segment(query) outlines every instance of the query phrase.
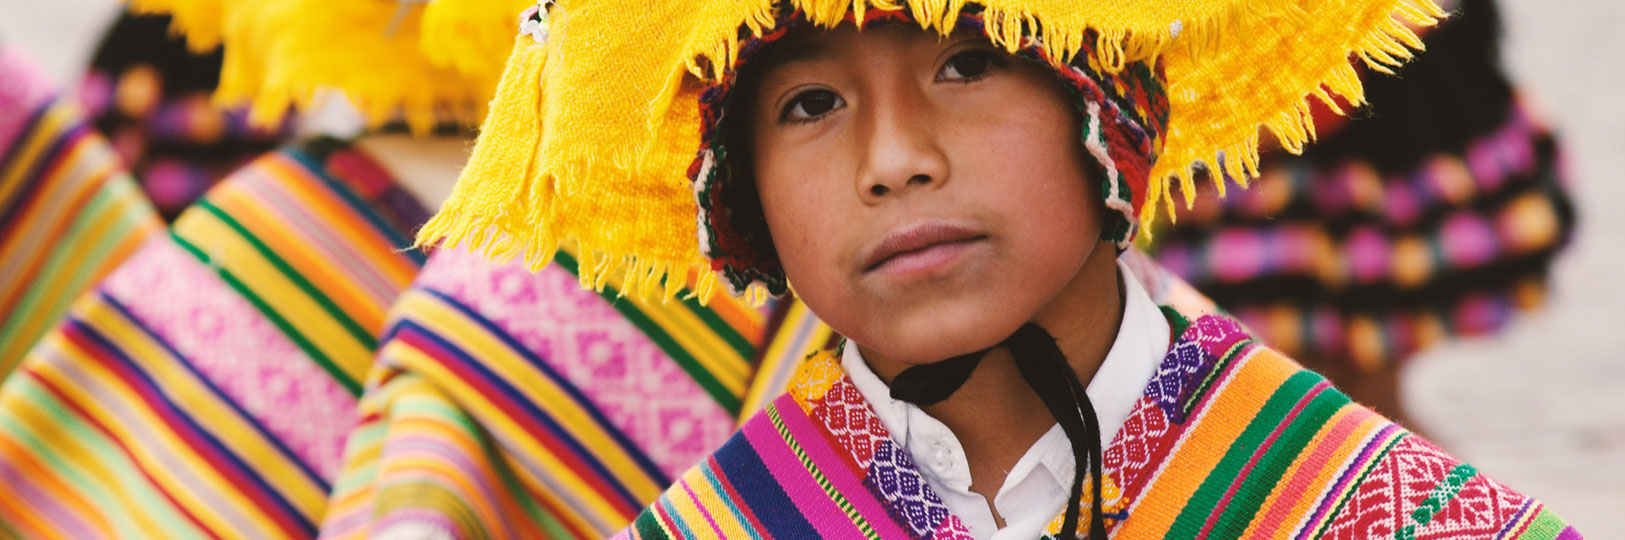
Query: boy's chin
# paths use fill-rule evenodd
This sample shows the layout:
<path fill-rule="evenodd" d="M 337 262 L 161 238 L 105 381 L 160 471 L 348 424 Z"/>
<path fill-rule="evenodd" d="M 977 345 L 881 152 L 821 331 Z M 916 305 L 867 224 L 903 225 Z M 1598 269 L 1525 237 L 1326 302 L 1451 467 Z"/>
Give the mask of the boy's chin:
<path fill-rule="evenodd" d="M 1014 333 L 1026 320 L 1001 320 L 943 317 L 908 321 L 869 336 L 874 343 L 858 342 L 900 365 L 912 366 L 936 363 L 947 359 L 988 349 L 997 345 Z"/>

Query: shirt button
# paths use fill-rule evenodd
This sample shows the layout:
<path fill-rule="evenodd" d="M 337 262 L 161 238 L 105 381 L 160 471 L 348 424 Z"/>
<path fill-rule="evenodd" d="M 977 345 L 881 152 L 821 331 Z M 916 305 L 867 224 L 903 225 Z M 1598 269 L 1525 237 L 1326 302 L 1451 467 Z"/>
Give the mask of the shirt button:
<path fill-rule="evenodd" d="M 949 468 L 952 455 L 951 450 L 942 445 L 938 445 L 935 450 L 934 457 L 935 467 L 940 470 L 945 470 Z"/>

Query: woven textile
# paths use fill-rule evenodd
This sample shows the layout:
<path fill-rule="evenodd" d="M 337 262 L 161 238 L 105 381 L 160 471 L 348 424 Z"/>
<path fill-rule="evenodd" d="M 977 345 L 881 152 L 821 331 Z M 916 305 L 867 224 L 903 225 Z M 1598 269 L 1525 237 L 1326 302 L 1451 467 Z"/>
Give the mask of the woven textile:
<path fill-rule="evenodd" d="M 764 313 L 727 298 L 702 307 L 697 300 L 645 301 L 618 295 L 619 280 L 609 279 L 602 294 L 581 288 L 576 261 L 562 252 L 554 264 L 535 274 L 523 263 L 496 264 L 467 251 L 443 250 L 434 255 L 419 278 L 394 307 L 375 370 L 360 406 L 362 422 L 353 435 L 321 536 L 336 539 L 436 535 L 453 538 L 603 538 L 623 526 L 678 475 L 720 445 L 731 435 L 765 330 Z"/>
<path fill-rule="evenodd" d="M 1189 322 L 1170 311 L 1179 334 L 1130 417 L 1105 451 L 1102 496 L 1109 534 L 1122 538 L 1404 538 L 1568 539 L 1580 536 L 1537 502 L 1500 485 L 1395 424 L 1354 403 L 1319 376 L 1252 340 L 1234 321 L 1212 315 Z M 796 386 L 751 420 L 718 451 L 685 474 L 616 538 L 966 538 L 965 528 L 943 505 L 875 416 L 830 352 L 804 362 Z M 1053 534 L 1062 523 L 1059 515 L 1048 529 Z"/>
<path fill-rule="evenodd" d="M 79 110 L 68 100 L 58 98 L 45 79 L 16 49 L 0 45 L 0 269 L 0 355 L 0 379 L 9 373 L 26 351 L 65 313 L 72 299 L 93 285 L 138 248 L 144 240 L 162 232 L 162 223 L 107 142 L 88 128 Z"/>
<path fill-rule="evenodd" d="M 8 489 L 0 498 L 0 536 L 25 538 L 313 538 L 340 463 L 345 436 L 356 422 L 354 407 L 390 303 L 416 273 L 422 261 L 407 246 L 406 226 L 426 215 L 375 164 L 336 140 L 320 139 L 270 154 L 230 176 L 176 221 L 170 235 L 155 237 L 73 306 L 66 319 L 33 350 L 0 390 L 0 463 Z"/>
<path fill-rule="evenodd" d="M 1221 201 L 1204 195 L 1193 209 L 1180 212 L 1177 226 L 1158 233 L 1151 247 L 1159 260 L 1231 311 L 1272 346 L 1305 360 L 1345 363 L 1364 370 L 1390 366 L 1446 336 L 1488 334 L 1505 326 L 1517 312 L 1542 305 L 1549 269 L 1573 233 L 1575 216 L 1558 146 L 1540 118 L 1519 97 L 1499 64 L 1499 18 L 1492 0 L 1468 0 L 1455 17 L 1425 35 L 1429 52 L 1405 67 L 1400 78 L 1372 77 L 1366 83 L 1370 106 L 1297 157 L 1278 152 L 1265 156 L 1262 175 L 1251 188 Z"/>

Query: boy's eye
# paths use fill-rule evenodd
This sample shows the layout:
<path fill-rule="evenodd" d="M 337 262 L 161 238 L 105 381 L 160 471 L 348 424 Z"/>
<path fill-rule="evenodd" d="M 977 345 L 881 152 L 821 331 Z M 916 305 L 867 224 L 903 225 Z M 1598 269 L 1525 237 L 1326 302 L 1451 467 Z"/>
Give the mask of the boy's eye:
<path fill-rule="evenodd" d="M 984 50 L 969 50 L 955 55 L 948 60 L 936 76 L 938 81 L 970 82 L 978 79 L 987 74 L 989 70 L 997 66 L 999 60 L 993 52 Z"/>
<path fill-rule="evenodd" d="M 813 121 L 827 113 L 844 105 L 844 100 L 832 91 L 821 89 L 815 89 L 803 92 L 795 96 L 788 101 L 781 112 L 781 121 Z"/>

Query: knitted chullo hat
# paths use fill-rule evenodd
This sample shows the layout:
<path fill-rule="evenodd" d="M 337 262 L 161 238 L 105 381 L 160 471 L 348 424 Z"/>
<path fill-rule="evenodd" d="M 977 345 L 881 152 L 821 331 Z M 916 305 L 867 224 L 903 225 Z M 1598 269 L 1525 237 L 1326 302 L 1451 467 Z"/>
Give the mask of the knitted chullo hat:
<path fill-rule="evenodd" d="M 624 294 L 675 293 L 691 272 L 702 300 L 712 294 L 719 274 L 733 293 L 755 298 L 783 292 L 787 285 L 756 207 L 746 172 L 730 168 L 721 128 L 729 88 L 743 62 L 791 26 L 904 20 L 945 36 L 958 28 L 979 29 L 995 45 L 1050 63 L 1085 115 L 1082 143 L 1103 169 L 1105 204 L 1123 219 L 1105 233 L 1122 248 L 1156 216 L 1158 204 L 1172 205 L 1169 182 L 1190 183 L 1194 166 L 1219 169 L 1241 182 L 1256 173 L 1261 126 L 1293 151 L 1314 137 L 1308 98 L 1362 104 L 1362 89 L 1351 58 L 1386 73 L 1422 45 L 1406 24 L 1431 25 L 1444 14 L 1429 0 L 1122 0 L 1107 2 L 1068 0 L 642 0 L 563 0 L 528 12 L 479 141 L 452 197 L 419 234 L 419 244 L 466 242 L 496 258 L 522 256 L 539 268 L 563 242 L 578 254 L 583 285 L 595 286 L 612 273 L 624 274 Z"/>
<path fill-rule="evenodd" d="M 224 58 L 215 100 L 229 106 L 250 105 L 250 121 L 263 125 L 276 124 L 290 107 L 309 107 L 321 88 L 340 89 L 373 126 L 401 116 L 415 132 L 426 132 L 443 120 L 478 123 L 502 73 L 502 56 L 511 43 L 514 15 L 534 0 L 130 0 L 130 10 L 141 13 L 164 13 L 174 16 L 172 29 L 186 36 L 189 46 L 202 52 L 223 44 Z"/>

